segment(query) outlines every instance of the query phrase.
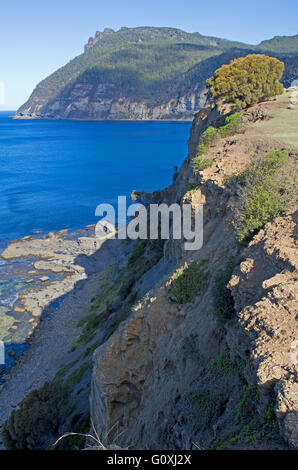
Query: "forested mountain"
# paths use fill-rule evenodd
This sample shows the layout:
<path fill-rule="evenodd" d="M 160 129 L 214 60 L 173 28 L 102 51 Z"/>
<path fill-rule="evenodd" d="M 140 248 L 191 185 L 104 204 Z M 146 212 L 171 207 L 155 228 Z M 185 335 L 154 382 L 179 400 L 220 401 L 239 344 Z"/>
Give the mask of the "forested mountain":
<path fill-rule="evenodd" d="M 37 85 L 29 99 L 18 111 L 16 117 L 21 118 L 74 119 L 192 119 L 194 112 L 198 111 L 205 103 L 205 81 L 218 67 L 234 58 L 253 52 L 264 52 L 277 57 L 285 62 L 284 82 L 287 87 L 298 75 L 298 36 L 288 37 L 276 37 L 257 46 L 250 45 L 202 35 L 198 33 L 187 33 L 178 29 L 145 27 L 123 28 L 116 32 L 107 28 L 91 37 L 85 47 L 84 53 L 78 56 Z"/>

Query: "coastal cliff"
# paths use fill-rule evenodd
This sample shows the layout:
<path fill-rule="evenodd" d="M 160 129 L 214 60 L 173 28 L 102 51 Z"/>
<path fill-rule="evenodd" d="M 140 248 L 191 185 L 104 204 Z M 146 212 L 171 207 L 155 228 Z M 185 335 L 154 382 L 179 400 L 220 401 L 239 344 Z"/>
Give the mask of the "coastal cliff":
<path fill-rule="evenodd" d="M 166 244 L 163 257 L 153 269 L 150 288 L 140 301 L 135 304 L 129 317 L 106 342 L 95 351 L 93 359 L 92 386 L 90 401 L 91 417 L 96 430 L 106 445 L 117 442 L 122 447 L 165 449 L 197 448 L 264 449 L 298 446 L 297 405 L 297 327 L 295 317 L 297 309 L 297 254 L 295 242 L 295 232 L 297 224 L 297 200 L 293 201 L 284 215 L 269 223 L 244 247 L 237 243 L 233 222 L 234 216 L 233 207 L 238 204 L 239 186 L 230 182 L 235 173 L 239 174 L 252 163 L 252 155 L 263 155 L 283 145 L 269 133 L 271 126 L 278 123 L 280 108 L 286 110 L 286 100 L 283 104 L 267 103 L 253 107 L 242 115 L 246 129 L 243 133 L 221 140 L 206 153 L 214 161 L 208 169 L 194 173 L 191 162 L 196 153 L 203 132 L 211 123 L 218 127 L 224 118 L 216 109 L 201 111 L 194 119 L 189 142 L 189 154 L 174 184 L 163 192 L 147 195 L 140 193 L 134 196 L 156 202 L 185 202 L 204 204 L 204 246 L 198 252 L 185 252 L 182 246 L 183 241 L 171 240 Z M 201 263 L 208 279 L 191 303 L 172 301 L 171 288 L 176 270 L 192 262 Z M 216 296 L 225 295 L 223 303 L 228 302 L 231 310 L 226 322 L 216 317 Z M 297 165 L 297 153 L 289 148 L 291 165 Z M 171 273 L 165 277 L 165 264 Z M 215 289 L 223 280 L 222 289 Z M 265 131 L 261 139 L 262 125 Z"/>
<path fill-rule="evenodd" d="M 2 401 L 18 389 L 18 398 L 28 395 L 19 405 L 2 426 L 2 438 L 7 448 L 51 448 L 58 437 L 67 432 L 95 432 L 105 448 L 140 449 L 283 449 L 298 447 L 297 332 L 296 318 L 297 306 L 297 192 L 292 185 L 297 166 L 298 87 L 287 90 L 281 97 L 251 107 L 236 114 L 238 126 L 227 129 L 227 118 L 235 115 L 230 107 L 208 107 L 195 114 L 188 143 L 188 155 L 170 187 L 150 194 L 134 190 L 132 198 L 145 204 L 154 203 L 202 204 L 204 209 L 204 239 L 202 249 L 185 252 L 183 240 L 174 239 L 172 233 L 169 240 L 106 240 L 97 252 L 88 253 L 89 276 L 65 300 L 66 320 L 71 322 L 72 308 L 78 321 L 76 331 L 72 322 L 71 337 L 64 336 L 64 358 L 53 353 L 50 370 L 41 377 L 34 371 L 26 375 L 26 360 L 19 367 L 16 374 L 0 392 Z M 243 213 L 243 198 L 246 176 L 269 155 L 272 159 L 286 158 L 286 165 L 279 170 L 290 191 L 287 205 L 248 238 L 240 241 L 237 225 Z M 26 418 L 36 400 L 50 410 L 50 427 L 46 413 L 37 416 L 39 431 L 37 437 L 33 420 L 32 430 Z M 204 148 L 204 155 L 198 156 L 209 126 L 226 131 Z M 73 449 L 85 447 L 88 443 L 82 438 L 67 437 L 60 441 L 61 448 Z M 65 397 L 58 414 L 50 405 L 57 396 L 57 391 Z M 38 342 L 44 344 L 44 351 L 40 348 L 40 363 L 46 363 L 49 352 L 41 336 Z M 51 330 L 59 324 L 59 315 L 46 320 Z M 26 354 L 30 364 L 36 359 L 31 347 Z M 22 378 L 25 374 L 27 387 L 21 390 Z M 36 398 L 36 383 L 41 395 Z M 43 328 L 42 335 L 51 334 Z"/>
<path fill-rule="evenodd" d="M 202 35 L 198 33 L 187 33 L 178 29 L 145 27 L 133 28 L 122 27 L 118 32 L 107 27 L 103 32 L 97 31 L 94 37 L 90 37 L 83 53 L 39 83 L 27 101 L 18 110 L 14 118 L 23 119 L 115 120 L 192 120 L 195 113 L 205 106 L 206 102 L 205 82 L 220 65 L 229 63 L 232 59 L 252 53 L 265 53 L 280 58 L 285 64 L 284 85 L 289 87 L 298 74 L 298 36 L 275 38 L 257 46 L 250 45 Z"/>

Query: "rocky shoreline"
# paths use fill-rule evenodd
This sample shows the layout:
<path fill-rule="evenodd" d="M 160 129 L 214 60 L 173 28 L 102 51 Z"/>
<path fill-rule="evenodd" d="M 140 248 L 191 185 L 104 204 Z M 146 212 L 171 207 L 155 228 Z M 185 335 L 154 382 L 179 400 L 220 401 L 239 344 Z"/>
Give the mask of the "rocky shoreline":
<path fill-rule="evenodd" d="M 96 294 L 101 279 L 107 267 L 115 261 L 115 252 L 110 251 L 109 244 L 95 239 L 94 228 L 90 226 L 83 230 L 79 230 L 73 233 L 62 231 L 48 234 L 45 238 L 35 238 L 27 237 L 19 241 L 14 241 L 10 243 L 1 255 L 4 260 L 34 256 L 34 266 L 36 273 L 30 275 L 40 277 L 39 272 L 50 271 L 66 274 L 63 280 L 54 282 L 44 281 L 40 284 L 22 292 L 19 299 L 19 306 L 14 310 L 26 310 L 26 314 L 31 317 L 29 335 L 21 340 L 29 346 L 18 359 L 9 375 L 4 376 L 5 381 L 0 386 L 0 428 L 11 412 L 24 398 L 31 390 L 39 388 L 46 382 L 52 380 L 59 369 L 68 359 L 71 353 L 71 346 L 73 341 L 79 334 L 77 323 L 83 316 L 92 296 Z M 0 449 L 3 448 L 0 437 Z M 20 316 L 25 313 L 19 312 Z"/>
<path fill-rule="evenodd" d="M 61 230 L 57 232 L 51 232 L 43 237 L 33 236 L 27 236 L 21 239 L 10 242 L 1 254 L 2 266 L 1 276 L 4 286 L 0 293 L 0 340 L 4 341 L 9 356 L 5 374 L 14 363 L 19 349 L 18 345 L 26 345 L 33 334 L 42 317 L 59 306 L 65 295 L 72 291 L 77 283 L 87 278 L 89 273 L 94 271 L 94 262 L 92 257 L 101 247 L 102 241 L 95 238 L 94 227 L 91 225 L 82 230 L 77 230 L 71 233 L 67 230 Z M 8 298 L 8 282 L 14 282 L 10 287 L 10 298 Z M 20 352 L 27 348 L 23 347 Z"/>

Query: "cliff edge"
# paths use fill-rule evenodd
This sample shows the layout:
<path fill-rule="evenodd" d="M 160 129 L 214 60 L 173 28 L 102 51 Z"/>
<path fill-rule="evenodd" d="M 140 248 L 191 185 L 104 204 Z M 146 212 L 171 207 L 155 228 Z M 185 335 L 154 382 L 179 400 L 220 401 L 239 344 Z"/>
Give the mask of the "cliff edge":
<path fill-rule="evenodd" d="M 135 197 L 158 202 L 187 202 L 204 205 L 204 245 L 199 251 L 184 252 L 183 241 L 170 239 L 165 245 L 163 258 L 146 275 L 146 284 L 151 288 L 133 306 L 129 316 L 94 354 L 90 403 L 92 421 L 97 432 L 107 445 L 115 442 L 124 448 L 177 449 L 275 449 L 298 446 L 297 331 L 297 198 L 293 196 L 287 209 L 268 223 L 244 244 L 238 243 L 235 227 L 235 211 L 240 203 L 241 185 L 235 176 L 243 174 L 257 158 L 279 149 L 287 149 L 291 175 L 297 167 L 298 145 L 296 129 L 298 114 L 298 106 L 290 103 L 297 90 L 292 89 L 277 100 L 256 105 L 242 113 L 242 130 L 217 141 L 209 147 L 203 158 L 211 159 L 208 168 L 194 171 L 193 161 L 204 134 L 210 124 L 218 128 L 223 125 L 226 114 L 216 108 L 203 110 L 194 117 L 189 142 L 189 153 L 174 184 L 165 190 L 151 194 L 136 193 Z M 184 272 L 183 292 L 187 291 L 187 268 L 198 267 L 191 275 L 198 288 L 192 299 L 179 298 L 176 272 Z"/>

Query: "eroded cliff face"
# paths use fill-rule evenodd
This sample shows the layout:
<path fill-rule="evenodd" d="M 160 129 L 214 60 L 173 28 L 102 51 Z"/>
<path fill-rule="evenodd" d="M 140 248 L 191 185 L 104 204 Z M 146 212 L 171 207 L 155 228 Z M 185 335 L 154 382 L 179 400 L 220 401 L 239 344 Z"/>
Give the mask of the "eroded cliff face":
<path fill-rule="evenodd" d="M 204 107 L 206 103 L 206 90 L 195 89 L 190 93 L 184 96 L 178 96 L 166 102 L 153 105 L 147 101 L 121 97 L 113 84 L 109 83 L 96 85 L 77 82 L 75 84 L 68 87 L 55 98 L 49 102 L 41 97 L 35 98 L 35 97 L 18 111 L 16 118 L 25 118 L 32 119 L 36 118 L 51 119 L 92 120 L 192 120 L 194 113 Z"/>
<path fill-rule="evenodd" d="M 239 332 L 244 331 L 247 339 L 239 346 L 243 350 L 247 347 L 251 351 L 250 355 L 259 386 L 265 396 L 274 389 L 277 397 L 277 404 L 276 411 L 283 434 L 294 447 L 298 445 L 298 418 L 297 411 L 298 385 L 296 381 L 297 365 L 297 320 L 294 314 L 298 312 L 297 291 L 297 247 L 295 243 L 295 235 L 298 219 L 298 211 L 292 211 L 289 215 L 277 219 L 258 234 L 243 253 L 243 260 L 236 270 L 229 284 L 235 300 L 235 306 L 238 316 L 237 328 Z"/>
<path fill-rule="evenodd" d="M 201 251 L 185 252 L 182 240 L 170 240 L 165 248 L 165 254 L 152 273 L 156 285 L 133 308 L 130 316 L 103 345 L 96 350 L 93 359 L 92 388 L 90 399 L 91 415 L 96 431 L 106 444 L 115 442 L 123 447 L 162 449 L 216 448 L 271 449 L 286 446 L 298 447 L 297 424 L 297 341 L 296 315 L 297 311 L 297 253 L 295 243 L 295 232 L 297 225 L 297 207 L 293 204 L 285 215 L 266 225 L 245 248 L 237 243 L 233 222 L 235 216 L 233 208 L 237 203 L 238 187 L 229 183 L 229 176 L 244 169 L 250 162 L 253 154 L 262 155 L 272 149 L 280 148 L 280 143 L 272 139 L 252 137 L 251 131 L 221 140 L 208 151 L 214 165 L 200 172 L 193 172 L 191 161 L 196 154 L 202 133 L 211 123 L 218 126 L 224 117 L 215 109 L 201 111 L 194 119 L 189 142 L 189 153 L 174 184 L 164 191 L 156 192 L 150 196 L 143 193 L 135 196 L 156 202 L 189 202 L 193 204 L 204 204 L 204 243 Z M 170 298 L 171 276 L 164 276 L 166 264 L 173 271 L 186 262 L 204 260 L 209 282 L 193 303 L 179 305 Z M 228 260 L 233 260 L 233 267 L 227 278 L 227 285 L 233 298 L 233 317 L 223 323 L 214 314 L 214 284 L 219 268 L 224 278 Z M 257 121 L 266 119 L 266 109 L 256 106 L 244 114 L 243 119 L 251 127 Z M 276 437 L 275 418 L 278 424 L 281 437 Z M 297 158 L 297 153 L 291 152 L 291 158 Z"/>

